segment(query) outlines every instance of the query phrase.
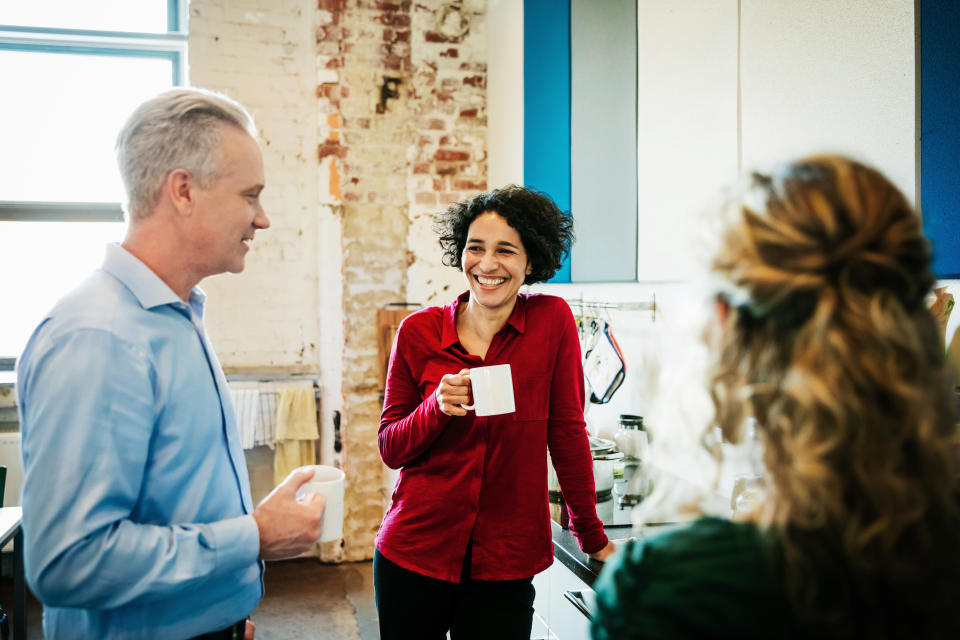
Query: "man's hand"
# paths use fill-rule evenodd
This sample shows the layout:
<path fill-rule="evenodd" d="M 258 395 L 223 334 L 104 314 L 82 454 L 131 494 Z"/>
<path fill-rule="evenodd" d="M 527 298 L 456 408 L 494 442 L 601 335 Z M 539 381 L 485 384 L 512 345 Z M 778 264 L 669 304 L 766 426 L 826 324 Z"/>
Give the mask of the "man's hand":
<path fill-rule="evenodd" d="M 255 630 L 255 624 L 251 620 L 247 619 L 245 623 L 245 627 L 244 640 L 254 640 Z"/>
<path fill-rule="evenodd" d="M 259 504 L 253 514 L 258 526 L 260 537 L 260 558 L 264 560 L 275 560 L 295 556 L 310 550 L 321 535 L 321 527 L 325 504 L 324 496 L 314 494 L 306 496 L 300 501 L 296 496 L 297 490 L 312 479 L 313 471 L 309 469 L 301 469 L 293 472 L 265 498 Z"/>
<path fill-rule="evenodd" d="M 601 549 L 593 553 L 589 554 L 590 558 L 603 562 L 605 562 L 616 550 L 616 546 L 612 541 L 608 541 L 607 545 Z"/>
<path fill-rule="evenodd" d="M 469 403 L 470 381 L 468 369 L 463 369 L 457 374 L 448 374 L 443 376 L 436 390 L 435 395 L 438 405 L 442 413 L 452 416 L 464 416 L 468 411 L 459 405 Z"/>

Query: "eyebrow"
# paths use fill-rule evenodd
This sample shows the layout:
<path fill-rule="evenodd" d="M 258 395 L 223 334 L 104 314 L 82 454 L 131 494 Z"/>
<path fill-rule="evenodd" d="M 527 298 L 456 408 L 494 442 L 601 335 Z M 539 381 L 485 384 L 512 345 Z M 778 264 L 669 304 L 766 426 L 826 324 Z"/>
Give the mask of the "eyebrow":
<path fill-rule="evenodd" d="M 480 244 L 484 244 L 484 239 L 474 238 L 472 239 L 468 239 L 466 245 Z M 496 244 L 499 246 L 505 246 L 520 250 L 519 247 L 507 241 L 501 241 Z"/>

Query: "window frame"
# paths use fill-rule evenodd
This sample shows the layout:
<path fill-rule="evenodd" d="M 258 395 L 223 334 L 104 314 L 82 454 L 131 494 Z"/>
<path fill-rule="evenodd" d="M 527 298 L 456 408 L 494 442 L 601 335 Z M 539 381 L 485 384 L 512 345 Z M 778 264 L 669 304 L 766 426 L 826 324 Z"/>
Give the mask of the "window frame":
<path fill-rule="evenodd" d="M 139 57 L 169 60 L 172 66 L 172 86 L 182 86 L 186 78 L 187 56 L 187 32 L 180 27 L 186 24 L 186 0 L 167 0 L 167 33 L 160 33 L 54 28 L 0 24 L 0 51 L 16 51 L 135 58 Z M 0 199 L 0 223 L 20 221 L 35 222 L 122 222 L 124 218 L 122 204 L 115 202 L 13 201 Z M 14 370 L 16 360 L 8 354 L 0 354 L 0 372 Z"/>

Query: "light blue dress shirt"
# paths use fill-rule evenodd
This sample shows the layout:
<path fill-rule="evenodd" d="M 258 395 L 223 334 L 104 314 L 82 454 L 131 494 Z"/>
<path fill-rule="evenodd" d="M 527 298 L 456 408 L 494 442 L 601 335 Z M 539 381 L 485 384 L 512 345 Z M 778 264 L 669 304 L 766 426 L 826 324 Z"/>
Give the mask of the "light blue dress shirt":
<path fill-rule="evenodd" d="M 17 386 L 25 475 L 22 499 L 26 573 L 31 589 L 44 604 L 44 632 L 46 639 L 184 638 L 224 628 L 250 614 L 263 595 L 258 529 L 253 518 L 248 476 L 226 381 L 202 325 L 204 294 L 195 287 L 187 305 L 157 275 L 120 245 L 109 245 L 103 267 L 56 305 L 35 331 L 19 361 Z"/>

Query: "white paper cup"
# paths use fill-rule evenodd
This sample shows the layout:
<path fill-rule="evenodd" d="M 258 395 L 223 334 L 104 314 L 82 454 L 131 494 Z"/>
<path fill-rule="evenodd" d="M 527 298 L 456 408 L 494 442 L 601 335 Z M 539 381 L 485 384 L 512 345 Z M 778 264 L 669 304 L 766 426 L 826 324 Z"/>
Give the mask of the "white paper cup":
<path fill-rule="evenodd" d="M 343 526 L 345 475 L 343 471 L 335 467 L 323 465 L 302 466 L 303 469 L 312 469 L 314 473 L 313 479 L 301 487 L 296 494 L 298 498 L 313 494 L 318 494 L 324 496 L 326 503 L 322 523 L 322 530 L 319 542 L 327 542 L 339 540 L 343 535 Z"/>

